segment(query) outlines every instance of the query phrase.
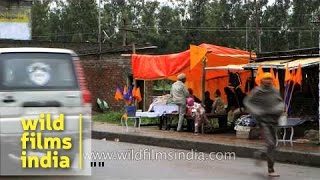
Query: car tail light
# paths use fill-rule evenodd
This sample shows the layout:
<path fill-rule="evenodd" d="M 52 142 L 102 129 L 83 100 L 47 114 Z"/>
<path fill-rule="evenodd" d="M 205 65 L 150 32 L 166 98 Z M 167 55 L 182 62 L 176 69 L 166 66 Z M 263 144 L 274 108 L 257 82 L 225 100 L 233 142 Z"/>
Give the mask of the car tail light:
<path fill-rule="evenodd" d="M 82 96 L 82 103 L 86 104 L 91 103 L 91 94 L 89 90 L 87 88 L 87 83 L 85 79 L 83 69 L 82 67 L 79 59 L 76 59 L 73 61 L 75 66 L 78 79 L 78 81 L 79 83 Z"/>

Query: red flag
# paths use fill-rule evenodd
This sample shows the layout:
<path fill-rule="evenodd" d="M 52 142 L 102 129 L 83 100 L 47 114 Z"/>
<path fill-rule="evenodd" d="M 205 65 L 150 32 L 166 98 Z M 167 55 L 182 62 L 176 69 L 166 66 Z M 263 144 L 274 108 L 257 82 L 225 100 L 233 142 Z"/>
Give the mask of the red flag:
<path fill-rule="evenodd" d="M 264 72 L 261 66 L 261 64 L 258 68 L 256 75 L 255 82 L 259 87 L 261 83 L 261 82 Z"/>

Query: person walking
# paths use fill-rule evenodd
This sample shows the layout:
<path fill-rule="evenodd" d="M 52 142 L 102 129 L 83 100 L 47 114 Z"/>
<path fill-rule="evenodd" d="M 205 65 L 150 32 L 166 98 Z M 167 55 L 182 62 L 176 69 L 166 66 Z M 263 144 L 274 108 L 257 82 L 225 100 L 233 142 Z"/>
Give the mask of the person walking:
<path fill-rule="evenodd" d="M 276 132 L 275 127 L 278 123 L 280 117 L 284 111 L 285 106 L 283 100 L 280 95 L 279 91 L 273 87 L 273 81 L 271 73 L 264 73 L 261 81 L 261 85 L 254 88 L 251 92 L 244 100 L 244 104 L 247 109 L 247 111 L 251 113 L 256 119 L 258 123 L 264 134 L 265 141 L 267 146 L 266 150 L 254 152 L 254 157 L 257 158 L 257 165 L 259 165 L 262 158 L 266 158 L 268 163 L 268 175 L 272 177 L 277 177 L 281 175 L 275 173 L 274 166 L 274 153 L 276 146 L 276 139 L 275 134 Z"/>
<path fill-rule="evenodd" d="M 177 131 L 181 131 L 182 129 L 183 122 L 186 111 L 186 99 L 189 95 L 188 89 L 187 88 L 185 84 L 186 80 L 186 75 L 183 73 L 182 73 L 177 76 L 177 80 L 174 84 L 173 82 L 170 93 L 171 97 L 173 103 L 177 104 L 179 107 L 179 119 L 178 124 Z"/>

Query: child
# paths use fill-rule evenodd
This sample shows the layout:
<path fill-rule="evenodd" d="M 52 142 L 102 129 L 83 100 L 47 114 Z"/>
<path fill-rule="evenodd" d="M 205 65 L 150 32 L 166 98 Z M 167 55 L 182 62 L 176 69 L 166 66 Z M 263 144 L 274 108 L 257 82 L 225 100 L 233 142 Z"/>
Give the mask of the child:
<path fill-rule="evenodd" d="M 199 103 L 194 102 L 194 101 L 192 97 L 188 97 L 187 100 L 187 105 L 188 113 L 186 113 L 190 115 L 194 118 L 195 134 L 196 135 L 197 135 L 199 131 L 199 126 L 201 126 L 207 124 L 208 124 L 208 120 L 206 115 L 205 112 L 205 108 Z"/>

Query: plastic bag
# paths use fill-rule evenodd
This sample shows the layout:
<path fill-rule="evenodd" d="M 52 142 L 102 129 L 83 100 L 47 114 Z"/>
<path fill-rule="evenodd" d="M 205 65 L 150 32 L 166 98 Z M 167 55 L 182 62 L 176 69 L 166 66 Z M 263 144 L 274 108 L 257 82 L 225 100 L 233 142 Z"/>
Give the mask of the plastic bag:
<path fill-rule="evenodd" d="M 236 120 L 235 124 L 240 126 L 251 127 L 255 127 L 257 124 L 256 120 L 250 115 L 244 115 L 242 116 Z"/>

